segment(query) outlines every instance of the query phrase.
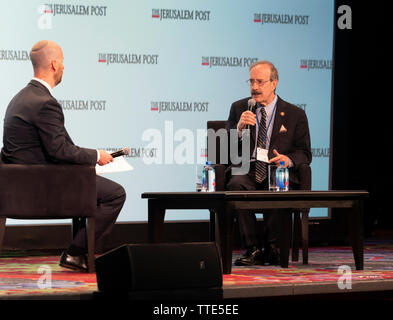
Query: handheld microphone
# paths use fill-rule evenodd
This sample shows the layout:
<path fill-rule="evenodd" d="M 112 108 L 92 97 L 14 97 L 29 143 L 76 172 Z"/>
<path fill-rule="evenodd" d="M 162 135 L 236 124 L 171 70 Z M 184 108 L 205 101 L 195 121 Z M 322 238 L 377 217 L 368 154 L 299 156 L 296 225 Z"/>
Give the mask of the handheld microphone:
<path fill-rule="evenodd" d="M 130 153 L 130 148 L 126 147 L 118 151 L 114 152 L 110 154 L 113 158 L 125 155 L 129 155 Z"/>
<path fill-rule="evenodd" d="M 253 108 L 254 108 L 256 104 L 256 100 L 252 98 L 248 100 L 248 110 L 253 112 Z"/>
<path fill-rule="evenodd" d="M 256 104 L 256 100 L 252 98 L 248 100 L 248 110 L 252 112 L 253 112 L 253 110 Z M 250 125 L 247 125 L 247 129 L 250 129 Z"/>

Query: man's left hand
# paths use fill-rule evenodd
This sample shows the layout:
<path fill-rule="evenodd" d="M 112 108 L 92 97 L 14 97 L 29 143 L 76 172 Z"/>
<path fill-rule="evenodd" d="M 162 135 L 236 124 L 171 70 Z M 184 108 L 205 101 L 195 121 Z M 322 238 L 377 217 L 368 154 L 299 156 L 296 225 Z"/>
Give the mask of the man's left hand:
<path fill-rule="evenodd" d="M 285 163 L 285 167 L 288 167 L 290 163 L 290 158 L 282 154 L 279 154 L 275 148 L 273 151 L 275 157 L 269 160 L 269 163 L 276 163 L 274 164 L 279 165 L 281 161 L 284 161 Z"/>

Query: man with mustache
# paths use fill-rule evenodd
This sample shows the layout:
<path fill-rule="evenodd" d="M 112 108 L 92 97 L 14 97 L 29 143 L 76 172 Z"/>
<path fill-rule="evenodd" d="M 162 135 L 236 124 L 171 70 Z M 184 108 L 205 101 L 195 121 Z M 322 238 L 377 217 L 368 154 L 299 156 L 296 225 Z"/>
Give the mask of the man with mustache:
<path fill-rule="evenodd" d="M 249 81 L 251 92 L 251 96 L 256 102 L 256 107 L 248 111 L 248 101 L 250 97 L 234 102 L 231 107 L 226 130 L 234 129 L 238 131 L 240 150 L 241 150 L 242 137 L 245 129 L 250 128 L 250 159 L 242 159 L 242 161 L 250 161 L 250 171 L 246 174 L 231 174 L 226 185 L 227 190 L 268 190 L 268 163 L 278 164 L 283 160 L 290 173 L 290 189 L 300 182 L 295 168 L 304 163 L 311 164 L 310 136 L 307 117 L 303 110 L 281 99 L 276 93 L 276 89 L 278 82 L 278 71 L 270 61 L 259 61 L 250 66 L 250 77 Z M 265 224 L 265 229 L 263 233 L 263 239 L 260 238 L 257 228 L 257 220 L 254 213 L 246 212 L 239 212 L 238 216 L 241 238 L 246 249 L 245 255 L 235 261 L 235 265 L 241 266 L 270 264 L 275 265 L 280 264 L 277 247 L 278 235 L 278 216 L 280 209 L 270 209 L 263 212 Z M 232 165 L 227 168 L 227 173 L 231 173 Z"/>
<path fill-rule="evenodd" d="M 61 48 L 56 42 L 44 40 L 36 43 L 31 49 L 30 56 L 34 72 L 34 77 L 9 103 L 4 120 L 3 145 L 1 156 L 3 162 L 13 164 L 56 164 L 105 165 L 113 161 L 113 157 L 104 150 L 98 150 L 78 147 L 74 144 L 64 126 L 64 114 L 61 106 L 53 96 L 52 89 L 61 82 L 64 68 L 63 62 L 64 58 Z M 126 193 L 122 186 L 113 181 L 96 175 L 97 207 L 95 218 L 96 253 L 102 253 L 107 249 L 105 245 L 126 199 Z M 60 266 L 71 269 L 82 271 L 87 271 L 86 244 L 86 228 L 81 228 L 76 235 L 68 249 L 63 252 L 60 259 Z"/>

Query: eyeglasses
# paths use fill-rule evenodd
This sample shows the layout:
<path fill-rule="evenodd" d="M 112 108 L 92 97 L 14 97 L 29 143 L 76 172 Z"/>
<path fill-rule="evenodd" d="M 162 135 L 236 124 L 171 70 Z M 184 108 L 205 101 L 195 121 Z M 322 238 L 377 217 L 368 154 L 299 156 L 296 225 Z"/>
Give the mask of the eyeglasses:
<path fill-rule="evenodd" d="M 257 85 L 261 87 L 262 86 L 266 83 L 272 81 L 272 80 L 268 79 L 270 80 L 254 79 L 248 79 L 246 82 L 251 86 L 252 86 L 256 83 Z"/>

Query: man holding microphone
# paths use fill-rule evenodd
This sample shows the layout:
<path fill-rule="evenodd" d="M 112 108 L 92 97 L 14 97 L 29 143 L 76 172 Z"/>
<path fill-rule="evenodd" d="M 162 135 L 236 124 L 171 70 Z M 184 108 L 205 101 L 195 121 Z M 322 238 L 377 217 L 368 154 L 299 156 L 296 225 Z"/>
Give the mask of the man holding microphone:
<path fill-rule="evenodd" d="M 242 138 L 245 129 L 250 128 L 250 159 L 242 159 L 242 161 L 249 161 L 250 169 L 247 174 L 232 174 L 233 165 L 229 166 L 227 172 L 232 172 L 227 183 L 227 190 L 268 190 L 268 163 L 279 164 L 282 160 L 290 173 L 290 188 L 296 187 L 299 182 L 297 167 L 302 163 L 310 164 L 312 157 L 311 153 L 309 129 L 306 115 L 303 110 L 281 99 L 276 93 L 276 89 L 278 82 L 278 71 L 270 61 L 258 61 L 251 66 L 249 82 L 251 91 L 251 97 L 234 102 L 231 107 L 226 130 L 234 129 L 238 130 L 239 144 L 243 143 Z M 263 211 L 265 226 L 263 241 L 260 241 L 255 213 L 239 212 L 238 219 L 241 237 L 246 249 L 244 256 L 236 260 L 235 264 L 240 266 L 269 264 L 274 265 L 279 265 L 278 238 L 278 216 L 281 210 L 275 209 Z"/>

